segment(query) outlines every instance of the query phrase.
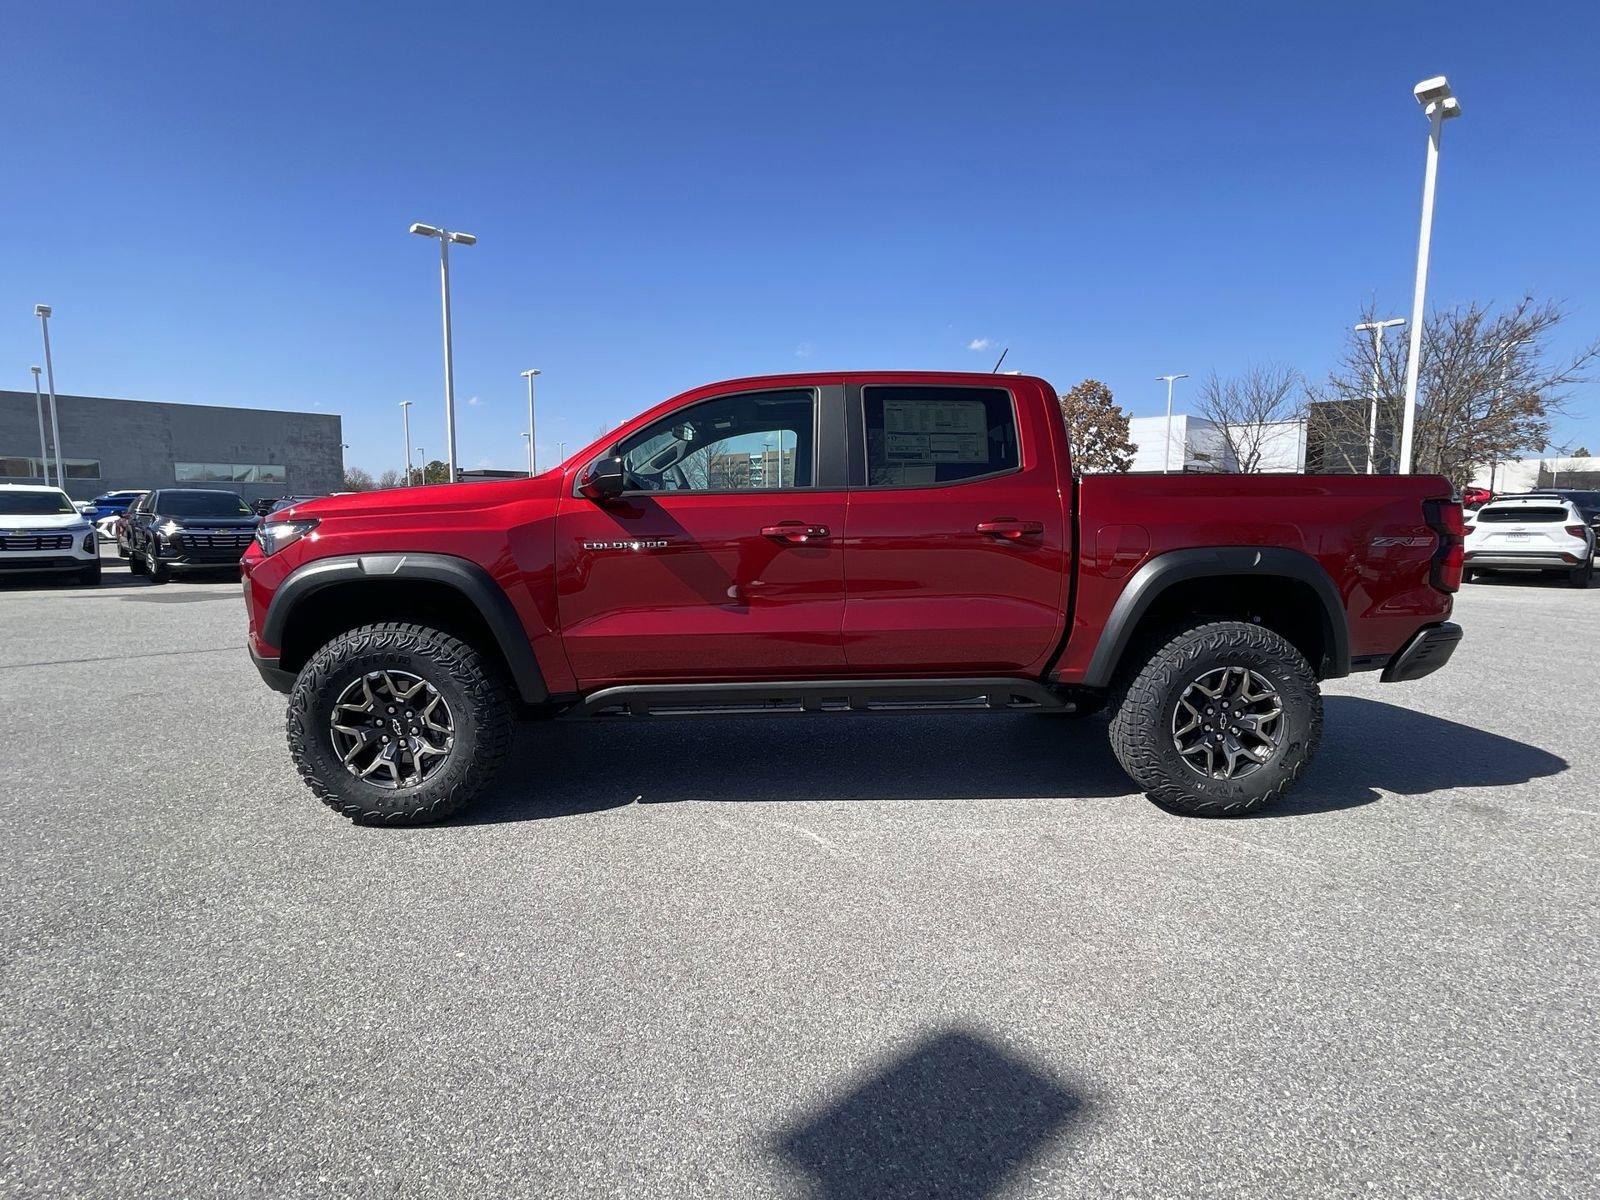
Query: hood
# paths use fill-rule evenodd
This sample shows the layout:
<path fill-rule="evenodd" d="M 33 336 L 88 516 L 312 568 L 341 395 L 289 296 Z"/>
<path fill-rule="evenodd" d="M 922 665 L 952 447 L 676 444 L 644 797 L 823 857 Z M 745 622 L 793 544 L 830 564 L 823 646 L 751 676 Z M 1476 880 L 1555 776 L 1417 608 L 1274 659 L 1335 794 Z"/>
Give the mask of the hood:
<path fill-rule="evenodd" d="M 271 514 L 269 521 L 350 516 L 375 517 L 412 513 L 478 509 L 516 502 L 553 498 L 559 493 L 563 474 L 559 468 L 554 468 L 530 479 L 497 480 L 406 487 L 329 496 L 303 502 Z"/>
<path fill-rule="evenodd" d="M 88 529 L 90 524 L 87 518 L 81 513 L 32 515 L 22 514 L 8 514 L 0 511 L 0 533 L 8 533 L 20 530 L 47 530 Z"/>

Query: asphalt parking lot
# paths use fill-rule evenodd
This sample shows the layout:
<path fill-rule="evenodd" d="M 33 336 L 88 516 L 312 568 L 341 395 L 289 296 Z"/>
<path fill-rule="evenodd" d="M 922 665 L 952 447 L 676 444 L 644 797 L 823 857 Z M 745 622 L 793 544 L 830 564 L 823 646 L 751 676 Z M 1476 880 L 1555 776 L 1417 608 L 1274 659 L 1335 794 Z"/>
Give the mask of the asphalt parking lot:
<path fill-rule="evenodd" d="M 262 687 L 246 658 L 237 581 L 211 578 L 153 587 L 110 560 L 101 588 L 0 584 L 0 703 L 8 717 L 0 807 L 4 961 L 0 1032 L 0 1187 L 6 1195 L 341 1196 L 1569 1196 L 1594 1193 L 1600 1169 L 1597 895 L 1600 864 L 1600 732 L 1594 686 L 1600 591 L 1501 581 L 1465 588 L 1456 610 L 1468 638 L 1446 672 L 1392 688 L 1367 675 L 1329 684 L 1324 750 L 1292 802 L 1254 820 L 1210 821 L 1171 817 L 1130 792 L 1096 720 L 932 716 L 528 727 L 507 781 L 465 820 L 428 830 L 357 829 L 323 808 L 298 781 L 283 746 L 282 699 Z"/>

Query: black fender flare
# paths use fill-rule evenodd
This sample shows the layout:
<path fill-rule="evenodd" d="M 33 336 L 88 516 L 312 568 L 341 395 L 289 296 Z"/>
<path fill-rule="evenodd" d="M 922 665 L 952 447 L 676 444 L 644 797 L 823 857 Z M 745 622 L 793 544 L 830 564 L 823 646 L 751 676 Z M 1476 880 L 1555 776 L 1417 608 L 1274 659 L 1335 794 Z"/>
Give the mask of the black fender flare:
<path fill-rule="evenodd" d="M 333 557 L 311 561 L 292 571 L 275 591 L 262 624 L 261 639 L 269 645 L 280 646 L 292 611 L 309 597 L 330 586 L 365 580 L 413 579 L 442 584 L 462 594 L 484 620 L 504 658 L 523 701 L 541 704 L 549 694 L 529 639 L 509 597 L 482 566 L 468 560 L 445 554 L 407 552 Z"/>
<path fill-rule="evenodd" d="M 1282 547 L 1245 547 L 1188 548 L 1166 552 L 1149 559 L 1133 574 L 1117 600 L 1105 624 L 1083 681 L 1084 686 L 1102 688 L 1109 686 L 1138 625 L 1160 595 L 1175 584 L 1195 579 L 1221 576 L 1284 577 L 1308 585 L 1319 600 L 1326 651 L 1324 663 L 1311 665 L 1321 678 L 1342 677 L 1350 673 L 1349 633 L 1343 602 L 1333 580 L 1319 562 L 1304 552 Z"/>

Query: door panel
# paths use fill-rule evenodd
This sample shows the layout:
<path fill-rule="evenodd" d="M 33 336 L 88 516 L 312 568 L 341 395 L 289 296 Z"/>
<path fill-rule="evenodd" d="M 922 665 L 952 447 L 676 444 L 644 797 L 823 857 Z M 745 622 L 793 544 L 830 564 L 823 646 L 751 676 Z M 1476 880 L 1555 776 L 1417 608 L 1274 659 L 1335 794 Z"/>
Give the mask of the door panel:
<path fill-rule="evenodd" d="M 1062 634 L 1070 553 L 1069 533 L 1047 431 L 1031 427 L 1030 407 L 1017 408 L 1005 392 L 1012 422 L 1020 422 L 1020 446 L 1007 446 L 999 426 L 1002 407 L 990 404 L 987 448 L 964 426 L 962 390 L 975 396 L 993 389 L 884 389 L 901 397 L 888 405 L 872 399 L 871 388 L 848 390 L 848 418 L 865 432 L 851 441 L 865 469 L 852 462 L 852 476 L 866 485 L 851 493 L 845 540 L 846 608 L 844 630 L 845 657 L 852 674 L 1036 674 L 1044 669 Z M 945 407 L 935 420 L 911 412 L 918 402 Z M 978 478 L 945 480 L 968 471 Z"/>
<path fill-rule="evenodd" d="M 583 688 L 655 680 L 780 678 L 839 674 L 844 664 L 841 634 L 844 606 L 843 555 L 839 545 L 847 507 L 844 493 L 803 490 L 785 493 L 705 494 L 682 492 L 628 496 L 601 507 L 581 498 L 566 497 L 557 520 L 557 562 L 559 605 L 569 663 Z M 803 532 L 801 542 L 786 530 L 810 526 L 826 532 Z M 764 534 L 762 529 L 790 522 L 782 533 Z"/>
<path fill-rule="evenodd" d="M 846 511 L 842 387 L 826 386 L 737 392 L 700 397 L 624 436 L 618 445 L 630 491 L 604 505 L 568 494 L 558 512 L 556 558 L 558 600 L 568 661 L 582 688 L 657 680 L 736 680 L 840 675 L 844 666 L 841 629 L 844 611 L 842 538 Z"/>

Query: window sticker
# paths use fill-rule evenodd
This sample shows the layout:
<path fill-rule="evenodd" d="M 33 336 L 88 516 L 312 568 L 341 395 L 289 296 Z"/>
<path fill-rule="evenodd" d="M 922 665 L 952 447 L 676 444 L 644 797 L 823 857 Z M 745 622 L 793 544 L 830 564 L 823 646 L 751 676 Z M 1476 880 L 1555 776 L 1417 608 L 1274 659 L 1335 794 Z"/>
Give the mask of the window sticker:
<path fill-rule="evenodd" d="M 958 400 L 937 402 L 885 399 L 883 406 L 885 438 L 884 449 L 886 462 L 908 468 L 915 464 L 960 463 L 990 463 L 986 406 L 982 400 Z M 902 469 L 898 474 L 902 482 L 921 481 L 924 472 Z M 931 471 L 925 476 L 931 480 Z"/>

